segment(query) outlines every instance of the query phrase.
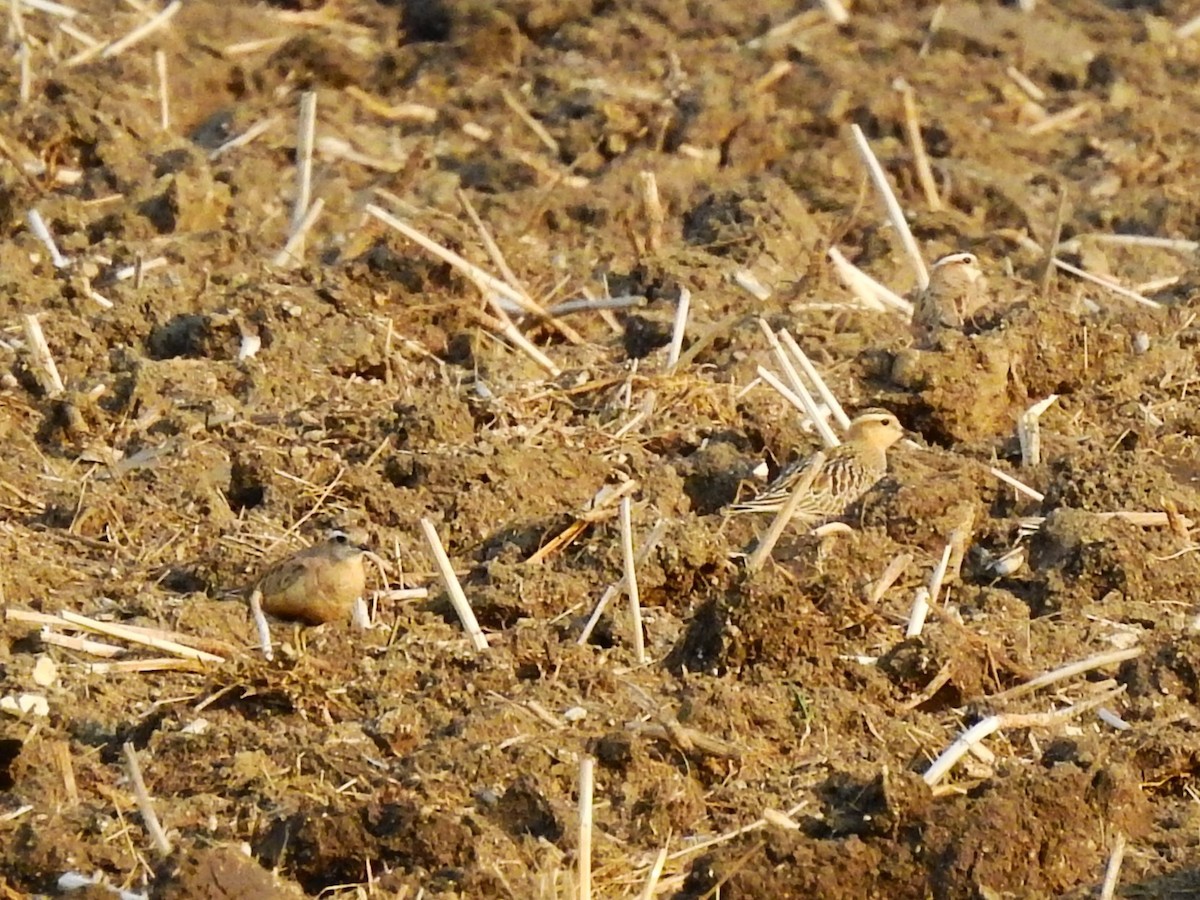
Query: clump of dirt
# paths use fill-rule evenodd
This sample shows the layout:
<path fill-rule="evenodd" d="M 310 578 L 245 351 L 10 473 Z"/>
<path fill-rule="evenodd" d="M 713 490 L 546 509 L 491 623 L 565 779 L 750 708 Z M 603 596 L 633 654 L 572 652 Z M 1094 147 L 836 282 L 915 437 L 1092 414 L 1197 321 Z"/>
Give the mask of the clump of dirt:
<path fill-rule="evenodd" d="M 1197 372 L 1193 102 L 1199 45 L 1147 4 L 911 5 L 857 1 L 846 24 L 781 0 L 756 5 L 445 0 L 247 5 L 188 0 L 137 43 L 119 44 L 149 13 L 107 0 L 74 11 L 22 5 L 8 31 L 16 65 L 0 83 L 0 598 L 0 893 L 53 895 L 67 872 L 160 897 L 282 896 L 576 897 L 581 759 L 594 756 L 593 896 L 640 897 L 666 847 L 656 897 L 1091 896 L 1120 837 L 1127 842 L 1121 890 L 1148 897 L 1195 891 L 1200 652 L 1194 596 L 1200 579 L 1200 424 L 1191 395 Z M 723 508 L 820 444 L 813 427 L 758 375 L 777 366 L 762 326 L 793 336 L 849 412 L 884 405 L 907 429 L 884 478 L 823 537 L 791 529 L 758 573 L 744 565 L 768 517 L 725 517 Z M 978 254 L 992 293 L 968 328 L 915 348 L 905 316 L 859 304 L 828 260 L 832 246 L 901 296 L 918 283 L 848 135 L 859 124 L 893 184 L 927 261 L 957 250 Z M 276 658 L 263 659 L 241 590 L 272 563 L 337 526 L 365 528 L 381 566 L 369 569 L 375 627 L 272 625 Z M 984 716 L 1064 711 L 1070 714 L 999 729 L 932 785 L 929 763 Z M 435 566 L 420 520 L 433 524 L 490 645 L 473 649 Z M 635 657 L 618 500 L 628 498 L 647 661 Z M 299 208 L 298 97 L 318 97 L 308 209 Z M 171 851 L 156 850 L 127 770 L 126 744 L 134 749 Z M 1054 394 L 1040 421 L 1040 459 L 1023 459 L 1015 425 L 1027 407 Z M 417 244 L 387 220 L 396 218 L 505 285 Z M 1071 662 L 1099 658 L 1094 667 L 1034 690 L 1027 681 Z M 920 629 L 913 609 L 944 558 L 944 578 Z M 1046 268 L 1054 256 L 1121 289 Z M 54 240 L 58 259 L 30 223 L 35 209 Z M 921 178 L 914 126 L 934 177 Z"/>

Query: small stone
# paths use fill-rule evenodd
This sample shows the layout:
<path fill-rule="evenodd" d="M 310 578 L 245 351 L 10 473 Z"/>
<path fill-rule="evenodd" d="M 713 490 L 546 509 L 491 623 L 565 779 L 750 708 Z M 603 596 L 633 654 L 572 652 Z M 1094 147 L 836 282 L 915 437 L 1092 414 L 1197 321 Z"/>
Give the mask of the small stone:
<path fill-rule="evenodd" d="M 40 687 L 46 688 L 54 684 L 57 679 L 57 666 L 53 660 L 47 655 L 43 654 L 38 657 L 33 670 L 32 676 L 35 683 Z"/>
<path fill-rule="evenodd" d="M 23 717 L 27 716 L 44 717 L 48 716 L 49 710 L 49 704 L 45 696 L 38 694 L 24 693 L 19 695 L 10 695 L 0 698 L 0 710 L 16 717 Z"/>

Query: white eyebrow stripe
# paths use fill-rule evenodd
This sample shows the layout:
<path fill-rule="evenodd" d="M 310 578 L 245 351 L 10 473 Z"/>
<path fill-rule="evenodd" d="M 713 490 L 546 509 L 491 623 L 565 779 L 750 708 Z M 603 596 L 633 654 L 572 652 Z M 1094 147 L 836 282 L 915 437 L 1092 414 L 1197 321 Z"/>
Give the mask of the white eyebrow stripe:
<path fill-rule="evenodd" d="M 950 254 L 939 259 L 931 267 L 935 269 L 945 265 L 963 262 L 974 264 L 978 264 L 978 259 L 974 254 L 967 252 Z"/>

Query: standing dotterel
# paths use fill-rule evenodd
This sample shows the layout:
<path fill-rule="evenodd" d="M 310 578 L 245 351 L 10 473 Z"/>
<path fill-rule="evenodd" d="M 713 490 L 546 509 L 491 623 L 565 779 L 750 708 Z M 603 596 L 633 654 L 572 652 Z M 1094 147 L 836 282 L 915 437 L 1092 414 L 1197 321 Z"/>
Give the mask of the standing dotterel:
<path fill-rule="evenodd" d="M 961 330 L 986 302 L 986 280 L 974 254 L 963 252 L 947 255 L 937 260 L 930 269 L 930 284 L 915 296 L 912 320 L 913 335 L 920 344 L 928 345 L 936 334 L 943 329 Z"/>
<path fill-rule="evenodd" d="M 333 530 L 325 541 L 301 551 L 271 566 L 248 590 L 248 595 L 258 593 L 263 611 L 282 618 L 296 620 L 312 625 L 349 620 L 356 601 L 365 593 L 365 572 L 362 559 L 368 548 L 343 531 Z"/>
<path fill-rule="evenodd" d="M 886 452 L 904 433 L 895 415 L 883 409 L 868 409 L 851 422 L 843 443 L 827 451 L 826 460 L 807 494 L 800 501 L 793 521 L 812 526 L 842 515 L 886 474 L 887 466 Z M 778 513 L 805 474 L 810 460 L 806 458 L 787 465 L 765 489 L 751 500 L 729 506 L 726 511 L 731 514 L 754 512 Z"/>

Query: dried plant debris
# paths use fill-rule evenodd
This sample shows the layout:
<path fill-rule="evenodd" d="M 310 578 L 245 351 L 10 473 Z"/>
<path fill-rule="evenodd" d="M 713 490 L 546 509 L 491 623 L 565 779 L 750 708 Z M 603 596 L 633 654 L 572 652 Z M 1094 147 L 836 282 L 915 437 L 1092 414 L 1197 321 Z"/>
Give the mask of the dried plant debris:
<path fill-rule="evenodd" d="M 707 4 L 444 0 L 238 3 L 21 0 L 3 14 L 8 65 L 0 97 L 0 897 L 82 889 L 92 896 L 573 897 L 1164 896 L 1194 891 L 1196 705 L 1200 700 L 1200 449 L 1193 103 L 1200 22 L 1168 4 L 784 2 Z M 727 516 L 739 502 L 765 514 Z"/>

